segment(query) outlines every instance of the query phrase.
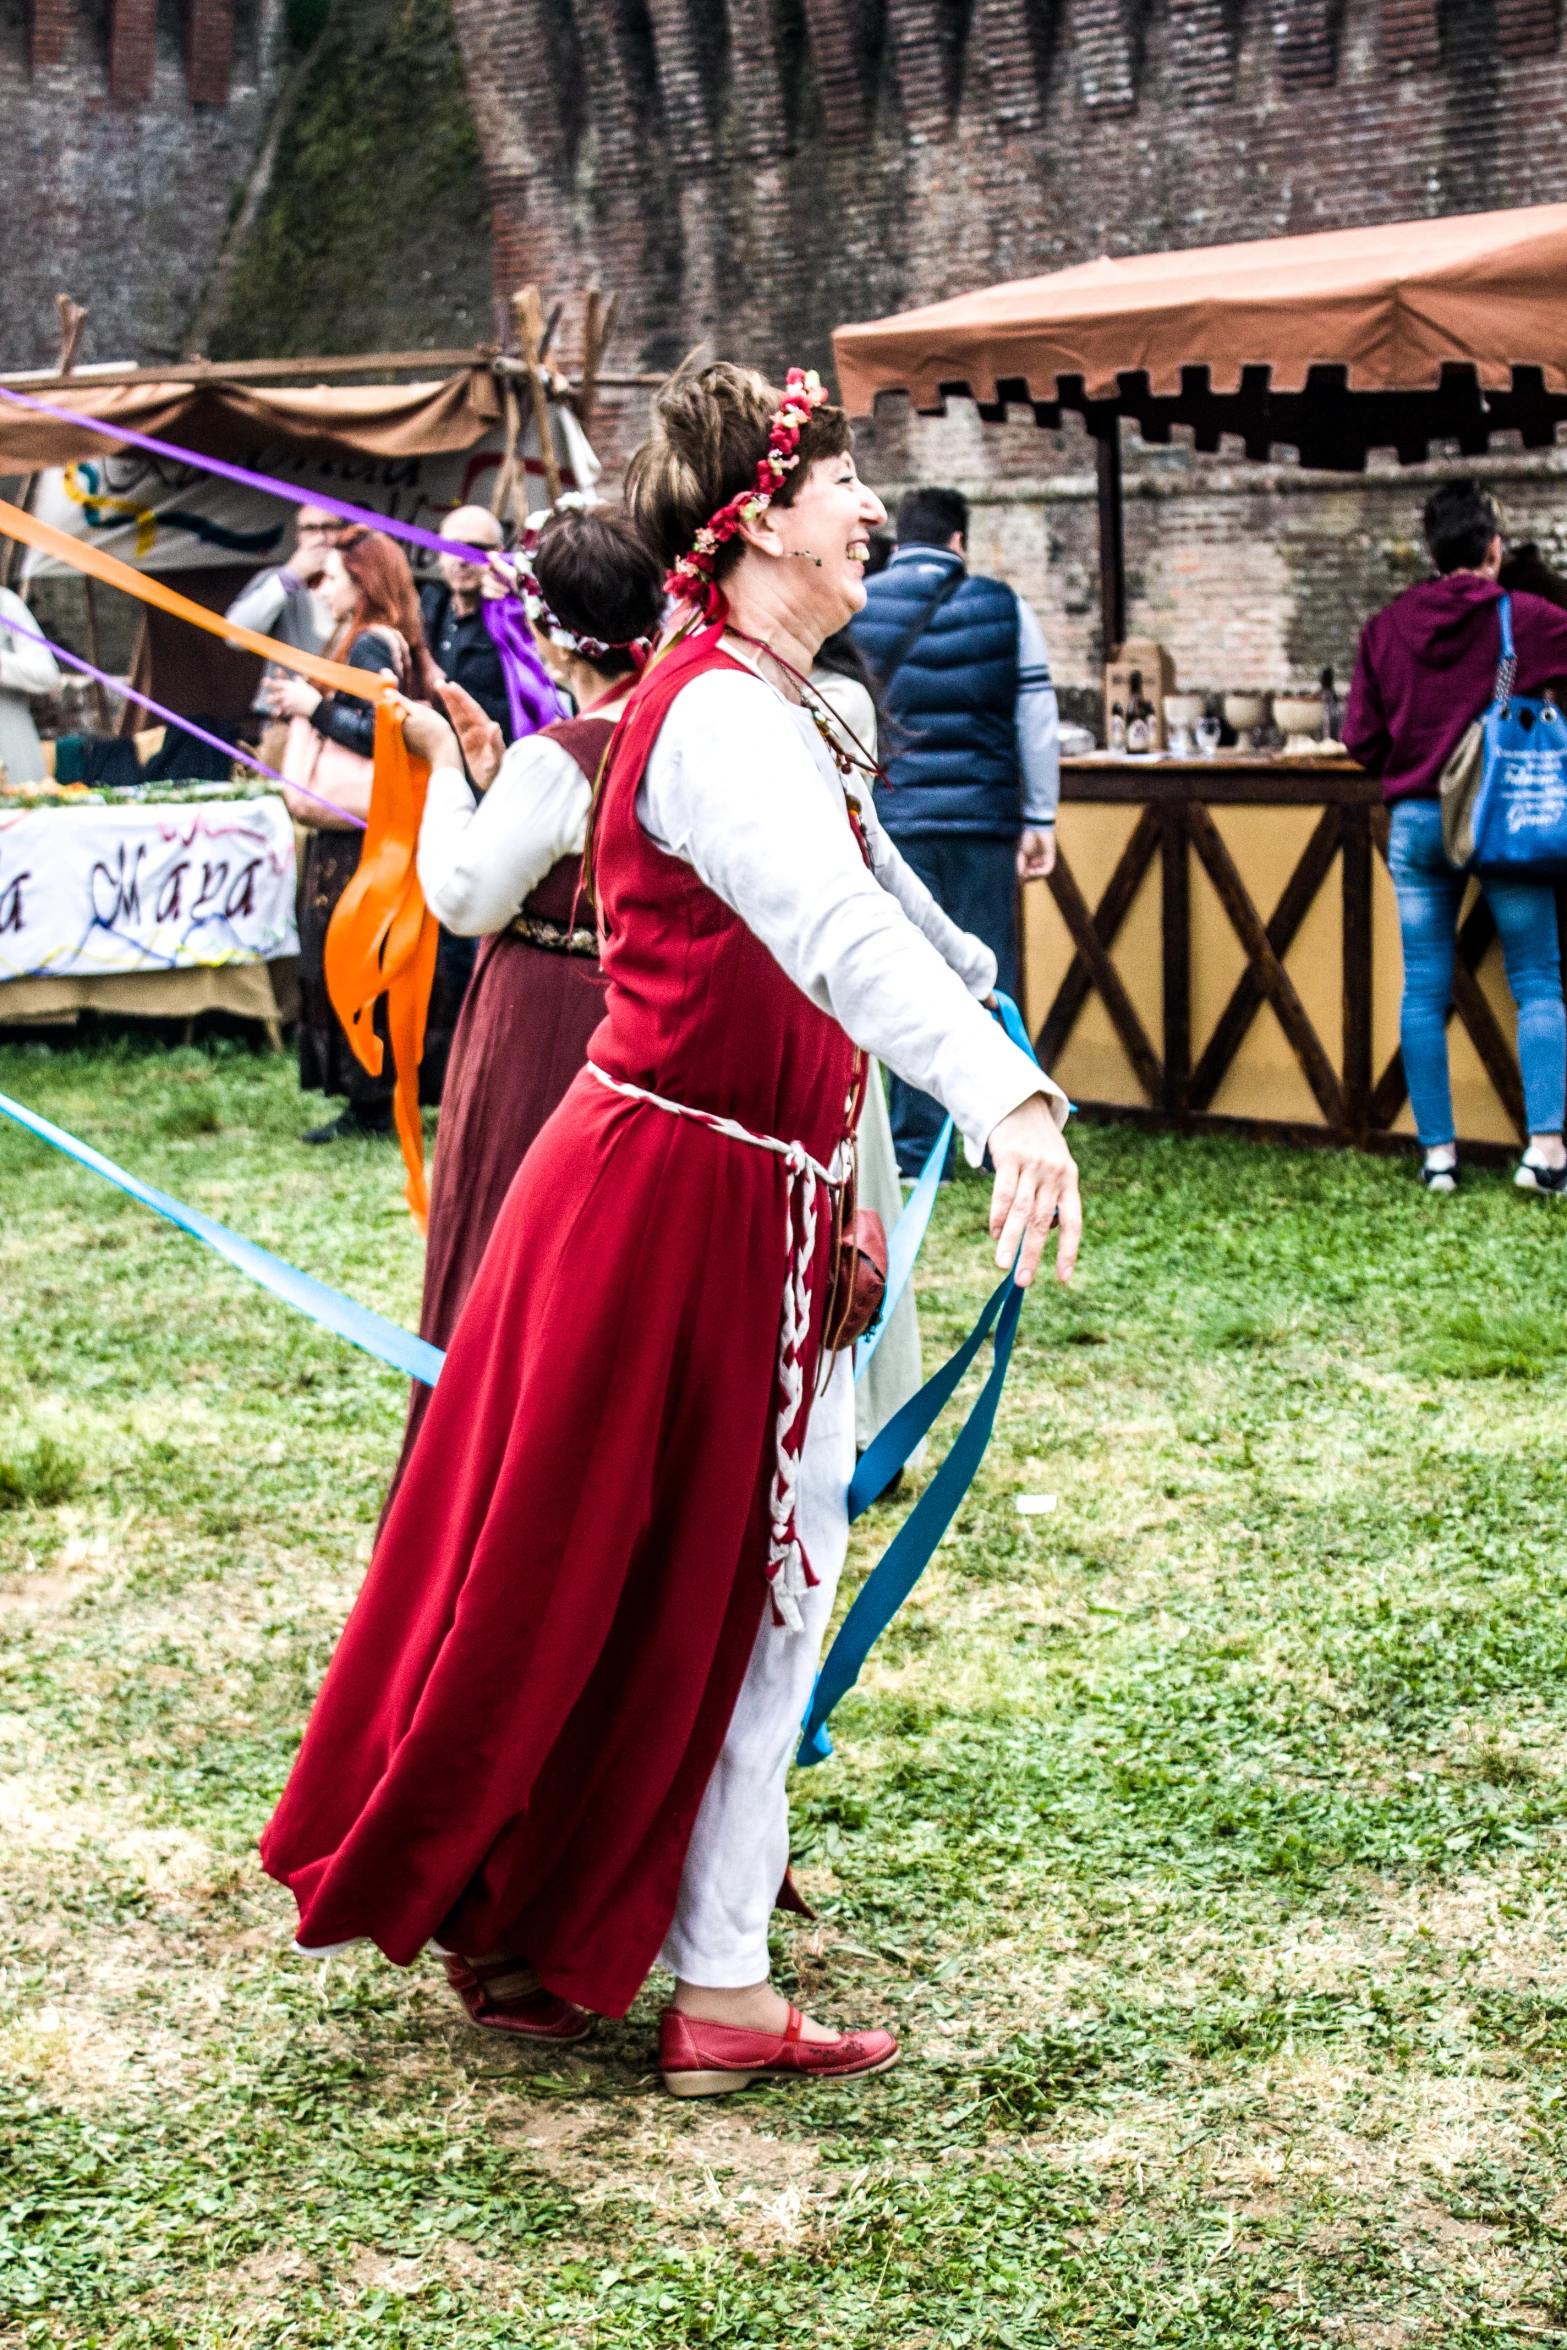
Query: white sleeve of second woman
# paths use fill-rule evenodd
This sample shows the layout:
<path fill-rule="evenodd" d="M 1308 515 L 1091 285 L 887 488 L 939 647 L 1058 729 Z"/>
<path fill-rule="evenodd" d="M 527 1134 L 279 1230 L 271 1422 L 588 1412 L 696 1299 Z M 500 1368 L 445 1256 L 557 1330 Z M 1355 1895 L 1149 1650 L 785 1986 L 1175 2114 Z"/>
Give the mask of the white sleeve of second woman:
<path fill-rule="evenodd" d="M 465 778 L 454 767 L 437 768 L 431 773 L 417 851 L 417 872 L 426 902 L 441 924 L 459 936 L 484 935 L 504 928 L 560 858 L 583 850 L 591 790 L 580 766 L 556 741 L 532 737 L 508 746 L 491 789 L 477 802 Z"/>
<path fill-rule="evenodd" d="M 798 724 L 764 682 L 731 672 L 700 677 L 678 695 L 660 732 L 639 790 L 636 813 L 651 839 L 685 861 L 766 946 L 790 978 L 860 1046 L 951 1110 L 974 1165 L 999 1120 L 1038 1091 L 1065 1117 L 1065 1097 L 1008 1039 L 865 863 L 849 828 L 837 778 L 820 766 Z"/>

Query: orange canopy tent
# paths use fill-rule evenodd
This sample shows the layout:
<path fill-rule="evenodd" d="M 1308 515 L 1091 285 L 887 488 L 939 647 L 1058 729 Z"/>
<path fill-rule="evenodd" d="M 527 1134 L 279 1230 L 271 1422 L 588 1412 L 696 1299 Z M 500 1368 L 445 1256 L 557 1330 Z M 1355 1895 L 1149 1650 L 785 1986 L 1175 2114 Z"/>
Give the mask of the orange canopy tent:
<path fill-rule="evenodd" d="M 1133 418 L 1145 442 L 1168 443 L 1175 424 L 1191 427 L 1198 450 L 1217 452 L 1223 434 L 1238 435 L 1253 459 L 1290 446 L 1308 466 L 1361 471 L 1369 448 L 1392 447 L 1403 464 L 1424 460 L 1433 441 L 1456 442 L 1464 455 L 1482 454 L 1494 432 L 1518 431 L 1526 447 L 1551 447 L 1567 408 L 1567 203 L 1087 263 L 835 332 L 834 349 L 843 398 L 853 414 L 868 414 L 879 391 L 906 391 L 921 412 L 939 412 L 950 394 L 973 397 L 987 422 L 1027 403 L 1042 426 L 1057 427 L 1065 410 L 1080 413 L 1098 442 L 1106 645 L 1124 636 L 1120 517 L 1119 418 Z"/>

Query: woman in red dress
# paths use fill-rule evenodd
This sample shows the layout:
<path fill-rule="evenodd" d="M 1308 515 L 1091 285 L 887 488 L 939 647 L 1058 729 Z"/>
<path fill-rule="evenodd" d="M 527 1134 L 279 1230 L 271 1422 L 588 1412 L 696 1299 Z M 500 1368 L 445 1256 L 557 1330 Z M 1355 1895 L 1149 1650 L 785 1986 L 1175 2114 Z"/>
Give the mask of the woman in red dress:
<path fill-rule="evenodd" d="M 975 1164 L 988 1144 L 997 1169 L 991 1217 L 999 1261 L 1031 1279 L 1059 1210 L 1058 1277 L 1070 1276 L 1081 1219 L 1059 1092 L 1001 1033 L 978 1000 L 993 984 L 844 782 L 800 695 L 818 646 L 862 604 L 867 535 L 884 511 L 855 475 L 847 419 L 795 376 L 784 399 L 752 372 L 718 364 L 668 387 L 632 478 L 638 528 L 711 612 L 648 668 L 620 724 L 595 815 L 593 856 L 608 1004 L 585 1066 L 530 1151 L 507 1197 L 262 1853 L 300 1905 L 299 1947 L 317 1951 L 367 1936 L 403 1965 L 434 1942 L 474 2020 L 530 2038 L 576 2038 L 596 2012 L 622 2015 L 660 1956 L 677 1978 L 661 2024 L 660 2069 L 676 2094 L 712 2094 L 769 2072 L 845 2078 L 882 2069 L 898 2052 L 886 2031 L 835 2032 L 800 2016 L 768 1982 L 766 1921 L 787 1866 L 786 1776 L 842 1561 L 854 1434 L 849 1354 L 819 1365 L 834 1205 L 867 1052 L 947 1103 Z"/>

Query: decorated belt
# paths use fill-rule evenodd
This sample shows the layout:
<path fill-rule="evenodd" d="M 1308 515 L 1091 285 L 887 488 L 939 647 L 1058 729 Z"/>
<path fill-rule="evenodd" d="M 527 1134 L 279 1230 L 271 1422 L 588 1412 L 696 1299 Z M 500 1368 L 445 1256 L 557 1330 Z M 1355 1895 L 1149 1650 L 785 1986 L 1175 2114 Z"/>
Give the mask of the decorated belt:
<path fill-rule="evenodd" d="M 597 960 L 599 951 L 596 929 L 580 926 L 571 928 L 543 917 L 520 913 L 508 925 L 509 933 L 544 951 Z"/>

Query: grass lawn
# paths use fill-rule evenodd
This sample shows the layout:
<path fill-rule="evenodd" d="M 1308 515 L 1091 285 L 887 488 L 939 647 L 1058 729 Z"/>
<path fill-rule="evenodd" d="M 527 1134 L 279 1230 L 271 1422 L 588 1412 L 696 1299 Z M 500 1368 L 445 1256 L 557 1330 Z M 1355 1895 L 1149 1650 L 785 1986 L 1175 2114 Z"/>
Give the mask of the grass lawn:
<path fill-rule="evenodd" d="M 425 1965 L 289 1957 L 290 1907 L 253 1855 L 366 1555 L 404 1404 L 398 1378 L 261 1295 L 197 1245 L 7 1125 L 0 1129 L 0 1874 L 0 2343 L 473 2350 L 785 2345 L 791 2350 L 1078 2350 L 1079 2345 L 1524 2345 L 1567 2336 L 1567 1605 L 1567 1219 L 1487 1174 L 1450 1202 L 1423 1197 L 1404 1164 L 1081 1130 L 1090 1226 L 1077 1290 L 1030 1302 L 991 1454 L 952 1535 L 834 1726 L 838 1756 L 796 1784 L 796 1863 L 819 1920 L 778 1922 L 779 1978 L 829 2019 L 897 2022 L 906 2060 L 865 2087 L 677 2104 L 653 2074 L 656 1981 L 629 2018 L 554 2063 L 474 2034 Z M 293 1069 L 234 1050 L 0 1051 L 0 1088 L 370 1305 L 411 1322 L 420 1263 L 390 1146 L 305 1151 Z M 992 1282 L 980 1183 L 944 1193 L 922 1271 L 927 1361 L 956 1342 Z M 856 1530 L 850 1588 L 897 1522 L 879 1509 Z"/>

